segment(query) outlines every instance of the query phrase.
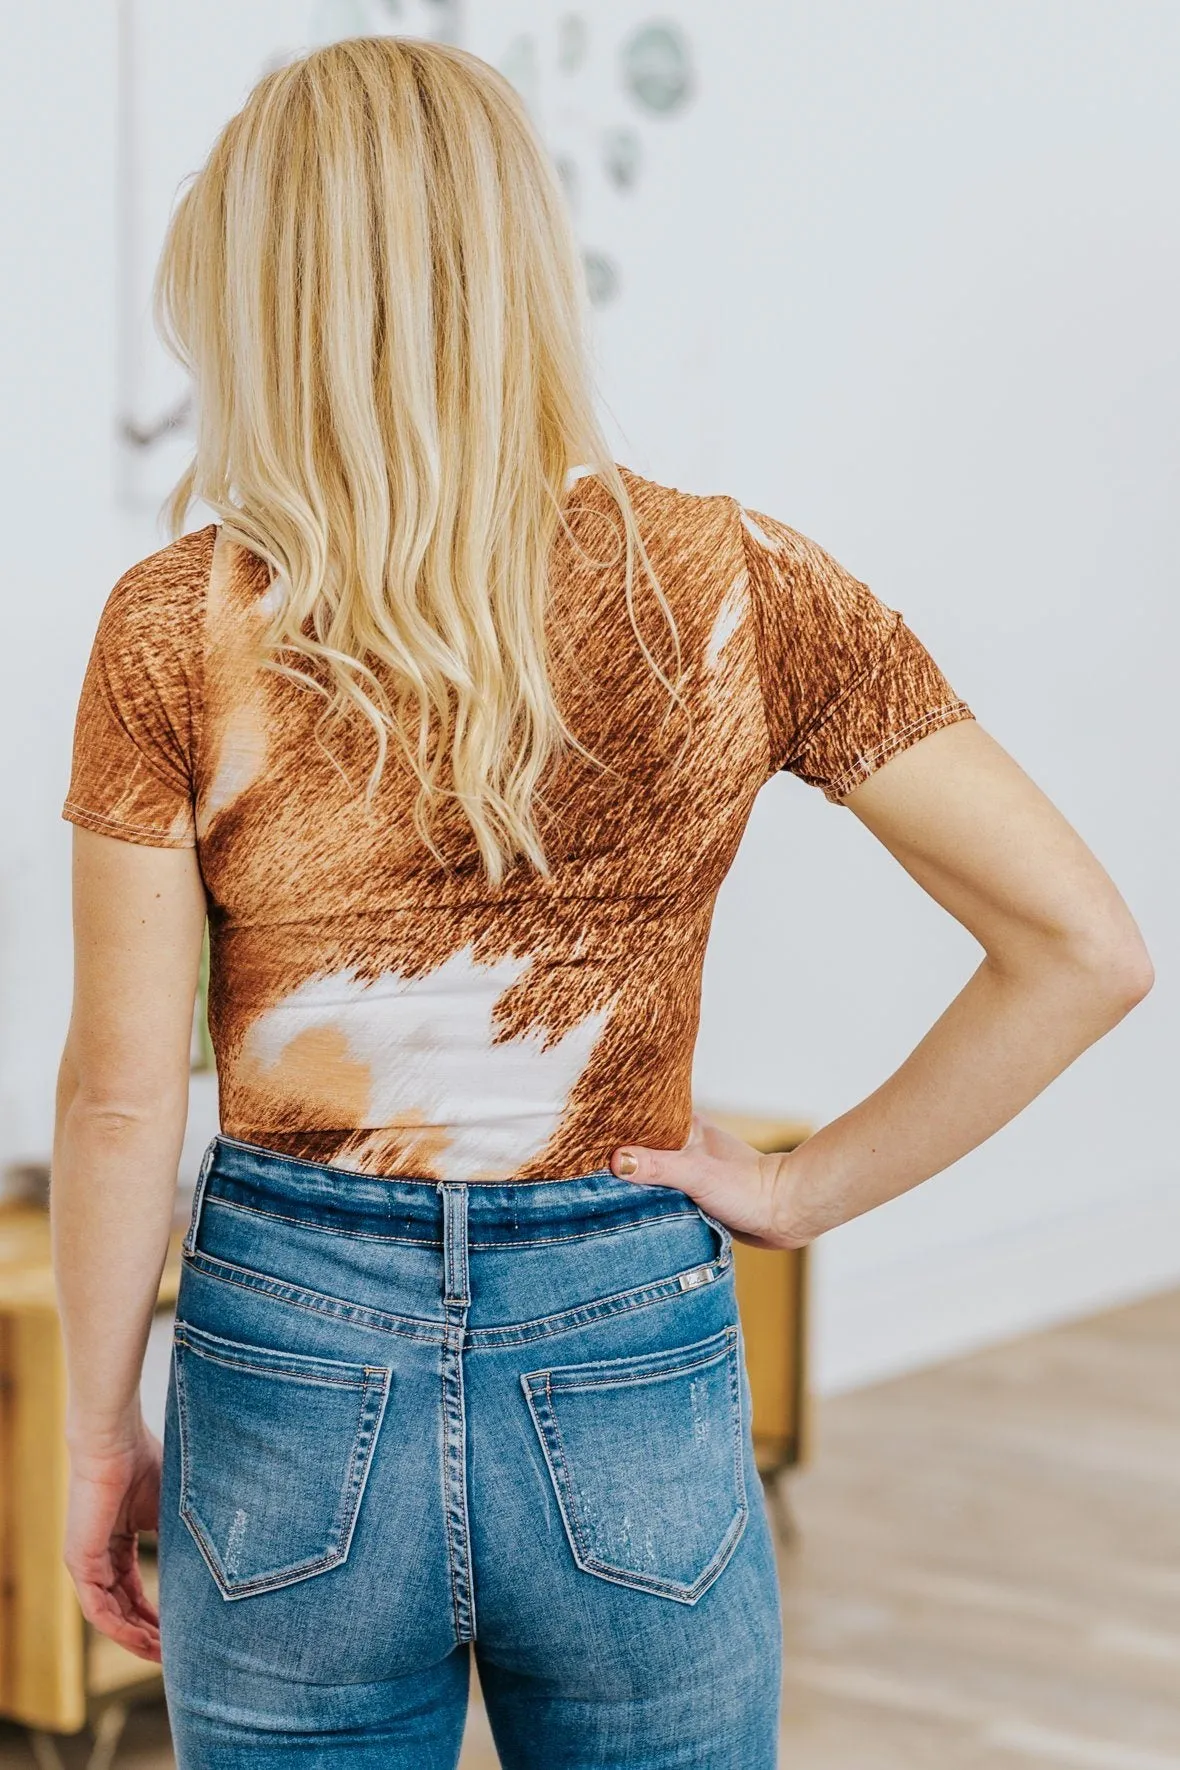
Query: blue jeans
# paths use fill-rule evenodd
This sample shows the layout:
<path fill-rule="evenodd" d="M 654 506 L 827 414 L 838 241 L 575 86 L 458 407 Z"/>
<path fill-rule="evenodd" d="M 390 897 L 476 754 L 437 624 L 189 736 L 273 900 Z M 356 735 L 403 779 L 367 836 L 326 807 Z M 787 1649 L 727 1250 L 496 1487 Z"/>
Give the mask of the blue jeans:
<path fill-rule="evenodd" d="M 730 1234 L 679 1191 L 644 1187 L 600 1171 L 575 1179 L 519 1185 L 372 1179 L 218 1137 L 203 1162 L 185 1245 L 166 1412 L 159 1542 L 164 1681 L 179 1770 L 239 1770 L 282 1760 L 399 1770 L 453 1770 L 461 1747 L 472 1650 L 503 1769 L 774 1770 L 778 1729 L 781 1627 L 772 1540 L 751 1450 L 749 1391 L 734 1292 Z"/>

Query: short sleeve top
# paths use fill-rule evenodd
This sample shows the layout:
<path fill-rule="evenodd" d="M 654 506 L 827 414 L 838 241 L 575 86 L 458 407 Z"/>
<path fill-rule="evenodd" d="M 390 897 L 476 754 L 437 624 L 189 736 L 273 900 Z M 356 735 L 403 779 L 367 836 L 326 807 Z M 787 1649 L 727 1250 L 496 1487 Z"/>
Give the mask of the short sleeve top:
<path fill-rule="evenodd" d="M 66 819 L 112 837 L 159 847 L 196 847 L 207 892 L 211 942 L 209 1010 L 225 1136 L 366 1174 L 453 1180 L 546 1180 L 597 1172 L 621 1141 L 676 1148 L 687 1138 L 703 957 L 714 904 L 761 786 L 785 769 L 839 801 L 895 754 L 941 727 L 973 716 L 904 619 L 806 535 L 727 496 L 696 497 L 622 469 L 641 533 L 679 634 L 682 705 L 675 709 L 644 658 L 627 614 L 617 507 L 594 474 L 574 479 L 550 561 L 548 634 L 555 691 L 567 723 L 598 764 L 572 749 L 556 757 L 538 801 L 550 877 L 519 863 L 493 891 L 465 821 L 445 803 L 435 831 L 446 865 L 430 854 L 414 831 L 415 780 L 392 749 L 373 804 L 363 798 L 373 742 L 363 721 L 345 721 L 326 742 L 319 727 L 323 697 L 264 666 L 261 638 L 279 586 L 263 562 L 210 525 L 131 567 L 108 596 L 79 699 Z M 634 613 L 647 648 L 670 676 L 677 665 L 662 615 L 640 575 Z"/>

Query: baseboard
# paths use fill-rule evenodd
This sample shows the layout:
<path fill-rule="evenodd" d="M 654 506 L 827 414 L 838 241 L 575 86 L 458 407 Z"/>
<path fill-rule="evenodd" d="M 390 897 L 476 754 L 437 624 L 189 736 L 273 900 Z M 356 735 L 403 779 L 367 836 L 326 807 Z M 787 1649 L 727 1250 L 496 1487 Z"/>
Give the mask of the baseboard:
<path fill-rule="evenodd" d="M 879 1270 L 842 1274 L 825 1263 L 822 1242 L 815 1249 L 812 1385 L 820 1395 L 844 1392 L 946 1360 L 1010 1338 L 1091 1314 L 1180 1284 L 1180 1179 L 1168 1185 L 1131 1195 L 1119 1203 L 1019 1227 L 961 1247 L 940 1248 Z"/>

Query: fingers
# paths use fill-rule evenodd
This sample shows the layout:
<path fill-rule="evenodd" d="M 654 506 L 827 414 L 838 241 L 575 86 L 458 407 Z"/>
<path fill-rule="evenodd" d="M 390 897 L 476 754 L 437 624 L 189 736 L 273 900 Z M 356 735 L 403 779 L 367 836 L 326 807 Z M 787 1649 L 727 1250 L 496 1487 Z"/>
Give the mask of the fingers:
<path fill-rule="evenodd" d="M 138 1657 L 158 1663 L 161 1658 L 160 1638 L 157 1615 L 147 1603 L 142 1614 L 132 1610 L 118 1590 L 97 1585 L 78 1582 L 77 1588 L 80 1605 L 84 1616 L 91 1625 Z"/>
<path fill-rule="evenodd" d="M 635 1180 L 647 1184 L 661 1185 L 692 1193 L 692 1186 L 688 1184 L 694 1171 L 699 1170 L 700 1157 L 706 1140 L 707 1123 L 700 1114 L 693 1112 L 689 1135 L 684 1146 L 676 1150 L 655 1149 L 633 1144 L 621 1146 L 612 1153 L 611 1167 L 616 1176 Z"/>
<path fill-rule="evenodd" d="M 118 1589 L 125 1601 L 124 1614 L 127 1620 L 141 1622 L 154 1629 L 158 1629 L 159 1623 L 158 1611 L 145 1592 L 137 1572 L 134 1578 L 122 1584 Z"/>
<path fill-rule="evenodd" d="M 143 1585 L 139 1560 L 137 1535 L 112 1536 L 109 1553 L 112 1576 L 106 1588 L 113 1594 L 124 1608 L 124 1613 L 129 1617 L 145 1620 L 154 1627 L 158 1625 L 158 1613 L 148 1598 Z"/>
<path fill-rule="evenodd" d="M 615 1150 L 611 1159 L 611 1169 L 617 1176 L 646 1184 L 666 1186 L 689 1191 L 688 1185 L 696 1160 L 695 1154 L 684 1151 L 656 1150 L 634 1145 L 629 1145 Z"/>
<path fill-rule="evenodd" d="M 103 1551 L 96 1555 L 67 1554 L 66 1559 L 84 1616 L 98 1629 L 141 1657 L 152 1659 L 159 1657 L 159 1614 L 143 1587 L 135 1538 L 114 1533 Z"/>
<path fill-rule="evenodd" d="M 159 1442 L 146 1433 L 143 1444 L 129 1452 L 85 1461 L 72 1469 L 64 1558 L 76 1588 L 84 1617 L 97 1629 L 142 1659 L 160 1661 L 159 1614 L 144 1589 L 139 1561 L 139 1532 L 156 1527 L 158 1519 Z"/>
<path fill-rule="evenodd" d="M 770 1157 L 700 1115 L 694 1114 L 689 1138 L 682 1149 L 659 1149 L 637 1144 L 620 1145 L 612 1152 L 611 1171 L 621 1178 L 677 1190 L 689 1198 L 702 1211 L 728 1228 L 734 1238 L 765 1247 L 784 1245 L 775 1229 L 775 1206 L 781 1157 Z"/>

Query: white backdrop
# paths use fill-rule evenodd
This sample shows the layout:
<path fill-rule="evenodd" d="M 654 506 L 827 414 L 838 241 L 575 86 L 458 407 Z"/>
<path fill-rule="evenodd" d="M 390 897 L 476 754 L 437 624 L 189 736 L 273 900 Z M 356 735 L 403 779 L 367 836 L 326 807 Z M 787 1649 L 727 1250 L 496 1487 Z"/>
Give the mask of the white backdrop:
<path fill-rule="evenodd" d="M 602 388 L 620 460 L 687 490 L 728 490 L 813 535 L 908 616 L 985 722 L 1050 791 L 1108 863 L 1143 921 L 1162 979 L 1148 1002 L 1010 1129 L 947 1175 L 826 1239 L 817 1250 L 819 1380 L 836 1388 L 1180 1278 L 1180 1217 L 1168 1096 L 1177 1035 L 1172 965 L 1177 877 L 1169 757 L 1176 629 L 1177 243 L 1173 215 L 1180 146 L 1173 95 L 1180 58 L 1180 11 L 1145 0 L 994 0 L 985 8 L 934 0 L 798 0 L 792 7 L 679 0 L 658 13 L 684 32 L 694 73 L 691 102 L 660 116 L 627 99 L 621 47 L 652 14 L 622 0 L 598 0 L 576 70 L 556 12 L 536 0 L 467 0 L 463 40 L 530 77 L 553 145 L 573 162 L 583 243 L 610 258 L 619 288 L 595 319 Z M 147 7 L 135 123 L 140 172 L 130 213 L 118 181 L 130 149 L 119 124 L 116 6 L 10 9 L 0 23 L 0 94 L 6 239 L 16 246 L 2 298 L 6 670 L 3 850 L 0 859 L 0 1160 L 45 1153 L 55 1064 L 68 1008 L 68 832 L 59 819 L 76 689 L 102 597 L 125 566 L 160 543 L 147 506 L 165 467 L 119 445 L 119 418 L 158 416 L 171 389 L 143 334 L 142 291 L 168 190 L 273 45 L 293 47 L 316 20 L 295 0 Z M 909 884 L 848 816 L 784 777 L 766 788 L 714 921 L 698 1062 L 700 1096 L 713 1103 L 832 1117 L 900 1059 L 975 963 L 972 943 Z M 601 178 L 601 130 L 638 135 L 640 176 L 623 191 Z M 197 1090 L 194 1145 L 214 1110 L 205 1084 Z"/>

